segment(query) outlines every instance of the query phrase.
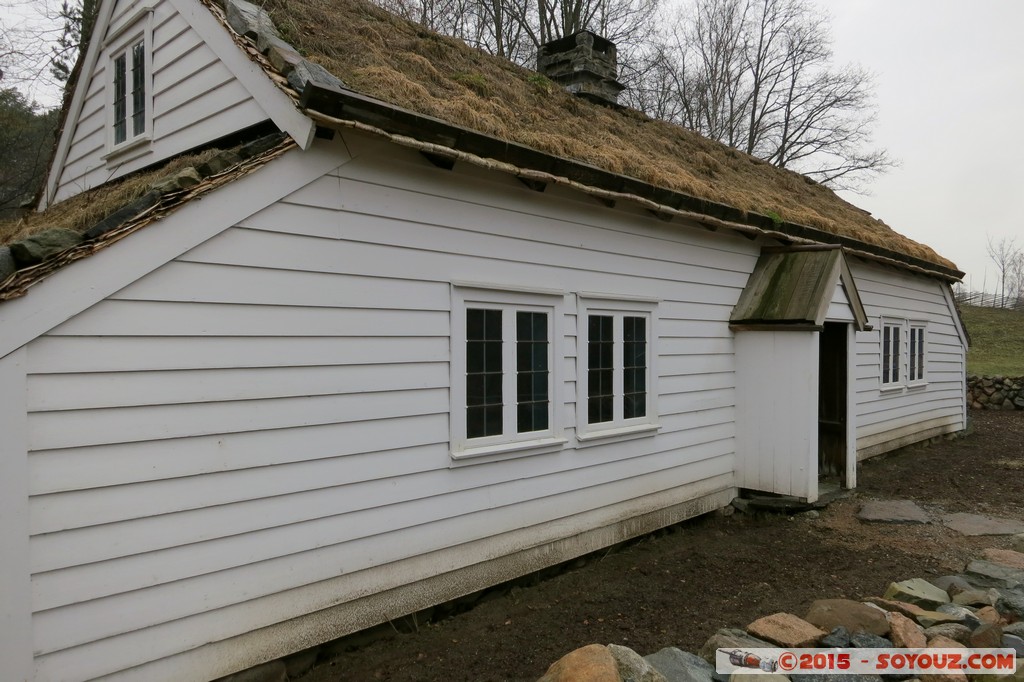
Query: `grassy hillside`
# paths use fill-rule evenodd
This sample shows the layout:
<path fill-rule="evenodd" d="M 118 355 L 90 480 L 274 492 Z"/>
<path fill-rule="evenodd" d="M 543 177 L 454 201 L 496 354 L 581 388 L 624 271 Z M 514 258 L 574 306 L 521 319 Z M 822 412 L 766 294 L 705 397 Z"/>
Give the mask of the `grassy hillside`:
<path fill-rule="evenodd" d="M 1016 311 L 984 307 L 962 306 L 961 311 L 971 338 L 971 346 L 968 353 L 968 374 L 984 375 L 1024 376 L 1024 311 Z"/>

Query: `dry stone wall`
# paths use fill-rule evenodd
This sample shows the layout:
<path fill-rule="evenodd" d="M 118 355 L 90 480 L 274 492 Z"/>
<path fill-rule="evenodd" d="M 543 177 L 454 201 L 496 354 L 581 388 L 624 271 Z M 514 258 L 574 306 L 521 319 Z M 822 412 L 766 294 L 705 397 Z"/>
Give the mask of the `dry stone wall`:
<path fill-rule="evenodd" d="M 1000 409 L 1005 410 L 1024 409 L 1024 377 L 983 376 L 969 375 L 967 382 L 967 397 L 969 406 L 973 409 Z"/>

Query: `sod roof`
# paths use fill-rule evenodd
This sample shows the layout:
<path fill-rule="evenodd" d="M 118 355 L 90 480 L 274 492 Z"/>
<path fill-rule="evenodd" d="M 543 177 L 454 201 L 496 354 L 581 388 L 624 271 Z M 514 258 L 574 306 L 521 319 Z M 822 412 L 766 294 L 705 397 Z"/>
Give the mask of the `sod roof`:
<path fill-rule="evenodd" d="M 536 73 L 475 49 L 457 39 L 433 33 L 362 0 L 266 0 L 261 4 L 270 14 L 279 33 L 308 59 L 321 65 L 355 91 L 443 121 L 664 188 L 787 223 L 814 228 L 955 270 L 955 265 L 925 245 L 905 237 L 821 185 L 797 173 L 781 169 L 674 124 L 656 120 L 634 110 L 604 106 L 575 97 Z"/>

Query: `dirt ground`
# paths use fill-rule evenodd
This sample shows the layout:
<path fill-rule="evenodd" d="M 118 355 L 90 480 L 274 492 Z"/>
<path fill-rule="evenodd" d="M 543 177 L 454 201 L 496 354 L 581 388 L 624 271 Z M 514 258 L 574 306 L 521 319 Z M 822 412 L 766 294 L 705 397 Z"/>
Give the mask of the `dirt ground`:
<path fill-rule="evenodd" d="M 890 581 L 955 573 L 983 548 L 1007 546 L 1007 538 L 967 538 L 940 525 L 900 526 L 861 523 L 854 517 L 863 499 L 912 499 L 935 516 L 944 512 L 972 512 L 1024 520 L 1024 412 L 972 412 L 973 432 L 964 438 L 917 446 L 861 463 L 857 493 L 830 505 L 819 517 L 774 515 L 710 514 L 647 537 L 617 552 L 593 557 L 584 565 L 528 588 L 517 587 L 481 600 L 472 610 L 435 622 L 418 622 L 414 633 L 389 632 L 314 668 L 304 682 L 462 680 L 472 681 L 537 680 L 551 663 L 570 650 L 591 643 L 622 643 L 645 655 L 671 645 L 695 652 L 718 627 L 741 627 L 761 616 L 785 610 L 802 616 L 814 599 L 843 597 L 857 599 L 882 594 Z"/>

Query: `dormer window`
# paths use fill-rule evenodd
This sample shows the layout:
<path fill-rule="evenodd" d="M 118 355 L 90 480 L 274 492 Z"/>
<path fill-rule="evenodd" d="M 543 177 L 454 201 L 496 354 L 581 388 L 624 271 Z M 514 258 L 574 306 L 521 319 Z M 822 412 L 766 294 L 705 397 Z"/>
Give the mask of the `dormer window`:
<path fill-rule="evenodd" d="M 113 57 L 113 133 L 114 145 L 120 145 L 131 139 L 137 138 L 146 132 L 146 101 L 147 97 L 145 41 L 141 37 Z"/>
<path fill-rule="evenodd" d="M 119 164 L 126 160 L 124 154 L 129 150 L 136 150 L 137 155 L 148 152 L 147 144 L 152 138 L 152 46 L 151 9 L 143 7 L 114 31 L 104 45 L 107 52 L 106 104 L 107 153 L 108 164 Z"/>

